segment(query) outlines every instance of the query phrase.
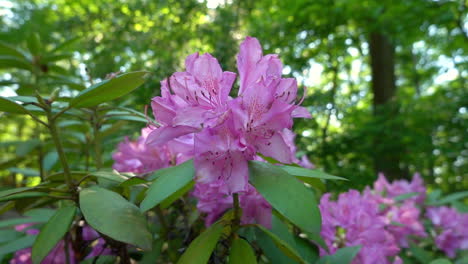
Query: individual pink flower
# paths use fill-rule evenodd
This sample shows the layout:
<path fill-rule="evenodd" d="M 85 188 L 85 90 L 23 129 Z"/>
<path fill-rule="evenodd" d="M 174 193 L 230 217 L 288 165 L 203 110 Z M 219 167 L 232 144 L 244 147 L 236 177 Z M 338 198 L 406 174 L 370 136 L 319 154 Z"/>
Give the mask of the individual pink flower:
<path fill-rule="evenodd" d="M 379 215 L 378 205 L 375 201 L 364 198 L 358 191 L 351 190 L 346 193 L 340 194 L 336 202 L 330 200 L 330 194 L 323 195 L 319 206 L 322 216 L 322 229 L 321 234 L 330 250 L 331 255 L 339 248 L 344 247 L 361 245 L 361 249 L 352 263 L 359 264 L 384 263 L 391 263 L 391 259 L 399 253 L 399 248 L 393 236 L 389 232 L 385 230 L 385 219 Z M 328 253 L 321 249 L 321 256 Z"/>
<path fill-rule="evenodd" d="M 229 209 L 233 207 L 233 199 L 232 195 L 227 195 L 226 187 L 223 181 L 219 180 L 214 182 L 206 184 L 198 183 L 195 185 L 195 189 L 192 195 L 198 199 L 197 205 L 197 209 L 201 212 L 206 214 L 205 221 L 206 227 L 213 223 Z M 271 209 L 271 205 L 256 191 L 254 187 L 249 184 L 247 190 L 248 191 L 238 193 L 239 201 L 239 205 L 242 210 L 241 224 L 251 224 L 255 223 L 260 224 L 266 227 L 271 227 L 271 220 L 272 214 Z"/>
<path fill-rule="evenodd" d="M 83 240 L 89 242 L 89 247 L 91 248 L 91 252 L 86 256 L 86 259 L 95 257 L 101 255 L 112 255 L 110 248 L 104 248 L 105 241 L 99 237 L 98 233 L 88 226 L 83 227 Z M 41 264 L 46 264 L 67 263 L 66 258 L 67 254 L 65 250 L 65 244 L 64 240 L 60 240 L 57 244 L 48 254 L 42 261 Z M 31 254 L 32 248 L 26 248 L 24 249 L 18 250 L 10 261 L 10 264 L 32 264 Z M 24 232 L 28 235 L 35 235 L 39 234 L 39 230 L 32 228 L 28 228 L 35 224 L 30 223 L 26 224 L 15 226 L 15 230 Z M 69 257 L 69 261 L 68 263 L 72 264 L 77 263 L 75 260 L 75 253 L 70 242 L 69 245 L 68 251 Z"/>
<path fill-rule="evenodd" d="M 297 84 L 294 78 L 281 78 L 282 72 L 282 66 L 281 62 L 277 56 L 272 54 L 263 56 L 260 44 L 256 38 L 249 37 L 241 44 L 237 62 L 240 79 L 240 86 L 238 97 L 229 104 L 235 116 L 235 122 L 237 129 L 243 131 L 242 135 L 248 143 L 254 146 L 257 151 L 266 156 L 272 157 L 281 162 L 285 163 L 289 163 L 293 162 L 290 155 L 287 135 L 284 134 L 284 129 L 292 129 L 293 117 L 310 117 L 310 114 L 303 108 L 293 103 L 295 102 L 297 93 Z"/>
<path fill-rule="evenodd" d="M 193 156 L 193 135 L 185 135 L 175 139 L 173 139 L 161 146 L 157 147 L 152 147 L 145 144 L 146 139 L 151 132 L 160 129 L 158 128 L 150 127 L 142 128 L 141 136 L 135 141 L 131 141 L 127 138 L 125 138 L 124 142 L 119 143 L 117 152 L 112 155 L 115 162 L 113 166 L 114 169 L 120 172 L 130 172 L 138 174 L 143 174 L 155 171 L 155 170 L 182 163 Z"/>
<path fill-rule="evenodd" d="M 468 249 L 468 213 L 461 213 L 452 208 L 444 206 L 434 207 L 428 209 L 426 213 L 427 216 L 435 227 L 436 234 L 435 242 L 438 248 L 444 251 L 449 257 L 454 258 L 457 250 L 463 250 Z"/>
<path fill-rule="evenodd" d="M 374 190 L 383 194 L 384 197 L 393 198 L 400 195 L 413 192 L 417 192 L 420 194 L 408 199 L 414 201 L 419 204 L 422 204 L 424 201 L 426 193 L 426 189 L 423 181 L 419 173 L 415 173 L 411 182 L 409 182 L 406 180 L 400 180 L 394 181 L 390 184 L 382 173 L 379 173 L 378 180 L 374 184 Z"/>
<path fill-rule="evenodd" d="M 395 238 L 400 246 L 406 248 L 409 246 L 408 239 L 410 237 L 427 237 L 421 218 L 421 214 L 420 210 L 413 201 L 408 200 L 399 205 L 395 205 L 388 207 L 388 209 L 383 212 L 387 222 L 387 230 L 392 233 Z"/>
<path fill-rule="evenodd" d="M 155 119 L 163 125 L 161 129 L 153 131 L 147 138 L 147 143 L 151 145 L 160 145 L 171 139 L 190 133 L 196 132 L 205 127 L 212 127 L 222 123 L 223 116 L 228 109 L 227 102 L 232 85 L 235 79 L 235 73 L 229 72 L 223 72 L 217 60 L 209 54 L 200 55 L 196 53 L 187 57 L 185 64 L 186 66 L 186 72 L 176 72 L 168 80 L 164 80 L 161 84 L 162 96 L 153 98 L 152 103 L 152 107 Z"/>

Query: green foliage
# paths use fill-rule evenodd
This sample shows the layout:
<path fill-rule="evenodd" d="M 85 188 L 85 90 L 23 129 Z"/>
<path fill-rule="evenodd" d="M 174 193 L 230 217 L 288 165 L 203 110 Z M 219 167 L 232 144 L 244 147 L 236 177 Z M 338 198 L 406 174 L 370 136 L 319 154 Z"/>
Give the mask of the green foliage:
<path fill-rule="evenodd" d="M 322 257 L 317 263 L 318 264 L 330 264 L 337 263 L 350 264 L 354 258 L 358 253 L 360 249 L 360 246 L 357 246 L 353 247 L 348 247 L 342 248 L 337 250 L 335 254 L 327 256 Z"/>
<path fill-rule="evenodd" d="M 75 216 L 77 208 L 73 205 L 71 206 L 67 206 L 59 209 L 42 228 L 33 245 L 32 248 L 31 258 L 33 263 L 40 263 L 63 237 L 69 229 Z"/>
<path fill-rule="evenodd" d="M 167 200 L 171 202 L 185 194 L 193 185 L 194 169 L 192 160 L 186 162 L 176 166 L 159 170 L 152 175 L 156 178 L 148 190 L 145 198 L 140 205 L 141 211 L 146 211 Z"/>
<path fill-rule="evenodd" d="M 251 161 L 249 165 L 250 181 L 257 190 L 272 206 L 276 210 L 282 215 L 304 231 L 311 233 L 319 233 L 321 226 L 321 219 L 319 210 L 313 192 L 305 187 L 302 183 L 291 176 L 283 170 L 273 165 L 267 163 Z"/>
<path fill-rule="evenodd" d="M 216 223 L 211 226 L 197 237 L 190 245 L 180 258 L 177 264 L 186 264 L 190 263 L 197 264 L 202 264 L 207 263 L 210 256 L 218 241 L 222 234 L 225 225 L 222 221 Z"/>
<path fill-rule="evenodd" d="M 235 238 L 232 244 L 229 257 L 229 264 L 256 264 L 257 262 L 254 252 L 252 248 L 248 242 L 241 238 Z"/>
<path fill-rule="evenodd" d="M 119 195 L 111 191 L 96 186 L 85 189 L 80 192 L 80 200 L 79 205 L 84 216 L 89 225 L 98 231 L 114 239 L 140 247 L 145 250 L 150 250 L 152 246 L 152 236 L 148 229 L 146 221 L 144 216 L 135 205 L 129 202 Z"/>
<path fill-rule="evenodd" d="M 75 97 L 70 101 L 70 107 L 90 107 L 95 106 L 101 103 L 109 101 L 127 94 L 145 82 L 144 76 L 148 73 L 146 72 L 130 72 L 132 73 L 127 73 L 96 84 L 82 91 Z"/>

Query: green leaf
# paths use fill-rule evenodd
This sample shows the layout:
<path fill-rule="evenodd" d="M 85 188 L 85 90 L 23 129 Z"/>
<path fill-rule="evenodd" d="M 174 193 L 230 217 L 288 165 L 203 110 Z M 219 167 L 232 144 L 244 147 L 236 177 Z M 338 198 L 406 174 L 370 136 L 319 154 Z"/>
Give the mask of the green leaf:
<path fill-rule="evenodd" d="M 263 162 L 252 161 L 249 163 L 250 179 L 251 183 L 257 190 L 280 214 L 303 230 L 312 233 L 320 233 L 321 223 L 321 216 L 312 190 L 307 189 L 302 183 L 290 175 L 285 171 L 279 167 Z"/>
<path fill-rule="evenodd" d="M 14 47 L 4 42 L 0 41 L 0 56 L 12 56 L 16 57 L 20 59 L 26 60 L 27 59 L 25 55 L 19 50 L 18 50 Z"/>
<path fill-rule="evenodd" d="M 50 51 L 54 53 L 61 50 L 67 50 L 67 48 L 74 47 L 72 46 L 82 38 L 80 37 L 73 37 L 59 44 L 52 50 Z"/>
<path fill-rule="evenodd" d="M 220 237 L 224 228 L 224 222 L 217 222 L 211 226 L 202 233 L 191 243 L 187 249 L 183 254 L 177 263 L 180 264 L 206 264 Z"/>
<path fill-rule="evenodd" d="M 29 191 L 27 192 L 23 192 L 10 195 L 0 198 L 0 202 L 2 202 L 14 200 L 18 200 L 27 198 L 38 197 L 42 197 L 47 196 L 47 193 L 41 192 Z"/>
<path fill-rule="evenodd" d="M 138 177 L 132 177 L 127 180 L 119 184 L 120 187 L 129 187 L 131 186 L 143 184 L 147 184 L 148 182 L 148 181 L 142 178 Z"/>
<path fill-rule="evenodd" d="M 13 194 L 20 193 L 26 191 L 30 191 L 34 189 L 31 187 L 20 187 L 18 188 L 9 189 L 2 191 L 0 191 L 0 198 L 8 196 Z"/>
<path fill-rule="evenodd" d="M 260 225 L 256 225 L 257 228 L 270 237 L 270 238 L 278 248 L 279 249 L 287 256 L 292 259 L 300 263 L 308 263 L 306 260 L 302 259 L 301 255 L 290 245 L 285 241 L 283 240 L 278 236 L 267 229 Z"/>
<path fill-rule="evenodd" d="M 428 203 L 428 205 L 432 205 L 436 206 L 441 205 L 448 204 L 455 201 L 468 197 L 468 191 L 464 191 L 460 192 L 454 193 L 448 195 L 441 199 L 440 200 Z"/>
<path fill-rule="evenodd" d="M 248 242 L 241 238 L 236 238 L 233 242 L 231 248 L 229 258 L 229 264 L 255 264 L 257 263 L 255 254 L 252 248 Z"/>
<path fill-rule="evenodd" d="M 152 236 L 148 229 L 145 217 L 134 204 L 129 202 L 121 196 L 111 191 L 95 186 L 82 190 L 79 195 L 80 207 L 83 214 L 87 222 L 96 230 L 116 240 L 137 246 L 145 250 L 150 250 L 152 245 Z"/>
<path fill-rule="evenodd" d="M 42 163 L 43 161 L 43 167 L 46 172 L 50 171 L 55 164 L 57 163 L 58 159 L 58 153 L 55 151 L 54 151 L 47 153 L 44 157 Z"/>
<path fill-rule="evenodd" d="M 94 85 L 82 91 L 70 102 L 70 106 L 75 107 L 88 107 L 95 106 L 101 103 L 113 100 L 126 94 L 132 91 L 138 87 L 145 82 L 144 76 L 149 72 L 139 71 L 137 72 L 132 72 L 121 75 L 118 76 L 109 80 L 104 81 Z"/>
<path fill-rule="evenodd" d="M 144 253 L 142 259 L 137 263 L 142 264 L 152 264 L 157 263 L 157 261 L 159 258 L 160 257 L 163 244 L 164 241 L 162 239 L 158 239 L 153 242 L 152 251 Z"/>
<path fill-rule="evenodd" d="M 97 171 L 95 172 L 89 172 L 88 174 L 92 176 L 94 176 L 98 178 L 101 178 L 117 182 L 121 183 L 129 179 L 125 176 L 114 172 L 108 171 Z"/>
<path fill-rule="evenodd" d="M 28 110 L 27 110 L 21 105 L 4 97 L 0 97 L 0 112 L 4 112 L 22 114 L 28 114 Z M 1 57 L 0 59 L 1 61 Z"/>
<path fill-rule="evenodd" d="M 2 55 L 1 57 L 0 55 L 0 69 L 9 68 L 14 68 L 23 69 L 25 70 L 32 71 L 32 64 L 26 60 L 22 59 L 12 56 L 6 56 Z"/>
<path fill-rule="evenodd" d="M 311 260 L 317 259 L 318 256 L 317 249 L 314 249 L 312 245 L 306 240 L 296 236 L 291 232 L 286 224 L 274 213 L 272 216 L 272 225 L 270 230 L 275 234 L 281 239 L 293 248 L 297 250 L 297 251 L 304 260 L 312 261 Z"/>
<path fill-rule="evenodd" d="M 422 263 L 428 263 L 431 261 L 432 257 L 430 253 L 417 245 L 414 243 L 410 241 L 409 243 L 410 245 L 410 250 L 414 257 L 420 261 Z"/>
<path fill-rule="evenodd" d="M 280 168 L 284 170 L 291 175 L 298 177 L 299 179 L 304 180 L 304 178 L 312 178 L 328 180 L 343 180 L 347 181 L 347 179 L 340 177 L 331 175 L 316 169 L 308 169 L 300 167 L 293 166 L 289 166 L 285 165 L 287 166 L 280 166 Z"/>
<path fill-rule="evenodd" d="M 38 170 L 29 168 L 9 168 L 8 171 L 12 173 L 13 173 L 21 174 L 27 177 L 33 177 L 38 176 L 40 175 Z"/>
<path fill-rule="evenodd" d="M 56 245 L 63 237 L 69 229 L 75 216 L 76 211 L 76 207 L 72 205 L 72 206 L 63 207 L 57 210 L 57 211 L 45 225 L 41 229 L 39 234 L 32 247 L 32 253 L 31 257 L 34 264 L 40 264 L 41 262 Z"/>
<path fill-rule="evenodd" d="M 32 150 L 41 144 L 41 141 L 37 139 L 31 139 L 33 140 L 28 140 L 23 142 L 17 146 L 16 151 L 16 155 L 20 157 L 23 157 L 30 153 Z"/>
<path fill-rule="evenodd" d="M 0 256 L 15 252 L 32 246 L 37 236 L 33 235 L 27 235 L 22 237 L 15 240 L 9 242 L 0 246 Z"/>
<path fill-rule="evenodd" d="M 33 55 L 37 55 L 41 52 L 42 46 L 39 34 L 38 33 L 34 33 L 30 35 L 27 40 L 27 46 L 29 50 Z"/>
<path fill-rule="evenodd" d="M 411 193 L 407 193 L 399 195 L 394 197 L 393 200 L 399 202 L 399 201 L 403 201 L 410 198 L 417 196 L 421 193 L 418 192 L 409 192 Z"/>
<path fill-rule="evenodd" d="M 13 240 L 18 238 L 24 234 L 22 233 L 12 229 L 7 229 L 9 230 L 0 230 L 0 244 L 2 244 Z"/>
<path fill-rule="evenodd" d="M 143 212 L 149 210 L 157 205 L 173 194 L 182 189 L 188 185 L 190 185 L 193 180 L 194 174 L 194 169 L 193 162 L 194 161 L 190 160 L 174 167 L 166 168 L 156 171 L 151 177 L 157 177 L 155 181 L 151 185 L 146 194 L 145 198 L 141 203 L 140 207 Z"/>
<path fill-rule="evenodd" d="M 338 249 L 335 254 L 322 257 L 317 263 L 318 264 L 334 264 L 338 263 L 343 264 L 350 264 L 355 257 L 359 252 L 361 248 L 361 246 L 355 246 L 353 247 L 347 247 Z"/>
<path fill-rule="evenodd" d="M 429 264 L 452 264 L 452 263 L 449 259 L 443 258 L 440 258 L 436 259 L 430 262 Z"/>
<path fill-rule="evenodd" d="M 55 54 L 47 55 L 42 58 L 41 57 L 41 62 L 44 63 L 54 62 L 66 59 L 69 59 L 73 57 L 73 53 L 63 53 L 59 54 Z"/>

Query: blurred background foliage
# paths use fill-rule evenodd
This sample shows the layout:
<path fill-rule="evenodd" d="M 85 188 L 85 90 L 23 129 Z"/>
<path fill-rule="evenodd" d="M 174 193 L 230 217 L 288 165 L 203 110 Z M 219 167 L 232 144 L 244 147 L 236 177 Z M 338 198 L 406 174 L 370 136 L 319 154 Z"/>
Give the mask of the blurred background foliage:
<path fill-rule="evenodd" d="M 150 79 L 132 94 L 116 101 L 117 105 L 143 112 L 153 96 L 159 95 L 159 82 L 175 71 L 182 71 L 185 56 L 194 52 L 209 52 L 219 59 L 225 70 L 236 71 L 235 58 L 240 40 L 249 35 L 259 38 L 267 53 L 279 53 L 285 66 L 283 74 L 296 77 L 306 93 L 304 104 L 314 116 L 312 120 L 298 120 L 295 125 L 299 154 L 306 154 L 316 166 L 330 173 L 348 178 L 350 182 L 329 183 L 329 190 L 344 190 L 350 188 L 362 188 L 375 180 L 379 171 L 393 179 L 410 177 L 418 171 L 430 186 L 451 192 L 468 189 L 468 29 L 467 1 L 403 0 L 318 0 L 310 1 L 230 0 L 187 1 L 164 0 L 148 1 L 74 0 L 0 0 L 0 41 L 22 50 L 40 74 L 38 80 L 20 65 L 12 72 L 9 57 L 0 56 L 0 96 L 31 96 L 36 85 L 44 96 L 57 90 L 62 101 L 110 73 L 119 71 L 146 70 L 152 73 Z M 48 135 L 28 117 L 0 114 L 0 185 L 34 185 L 42 174 L 60 170 Z M 77 116 L 59 122 L 72 168 L 82 169 L 94 162 L 90 150 L 93 127 L 76 126 Z M 108 113 L 109 121 L 98 128 L 104 147 L 106 168 L 112 165 L 111 153 L 126 134 L 135 136 L 146 120 L 136 116 L 114 118 Z M 31 35 L 38 33 L 42 49 L 35 51 L 31 43 Z"/>

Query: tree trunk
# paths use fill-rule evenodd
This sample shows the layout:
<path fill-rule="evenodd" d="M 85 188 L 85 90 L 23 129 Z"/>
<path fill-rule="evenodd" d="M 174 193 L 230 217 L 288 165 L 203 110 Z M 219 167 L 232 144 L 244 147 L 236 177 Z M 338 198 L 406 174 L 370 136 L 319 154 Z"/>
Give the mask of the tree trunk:
<path fill-rule="evenodd" d="M 375 135 L 374 142 L 375 149 L 374 158 L 374 167 L 377 172 L 383 172 L 387 178 L 392 179 L 405 178 L 406 176 L 400 168 L 400 154 L 404 151 L 400 138 L 401 132 L 399 131 L 402 127 L 398 120 L 398 105 L 394 99 L 396 93 L 395 74 L 395 54 L 394 47 L 389 38 L 380 32 L 371 32 L 369 41 L 372 77 L 373 109 L 375 124 L 378 128 L 379 133 Z"/>

